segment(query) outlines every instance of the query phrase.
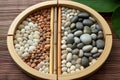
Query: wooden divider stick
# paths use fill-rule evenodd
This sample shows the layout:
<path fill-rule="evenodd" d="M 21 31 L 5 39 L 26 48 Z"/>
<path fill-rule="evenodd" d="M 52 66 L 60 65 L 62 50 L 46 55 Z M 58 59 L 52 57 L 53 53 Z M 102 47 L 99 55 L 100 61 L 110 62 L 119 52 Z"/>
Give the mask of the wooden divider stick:
<path fill-rule="evenodd" d="M 58 50 L 58 75 L 62 74 L 61 73 L 61 7 L 57 8 L 59 9 L 58 12 L 58 48 L 57 46 Z"/>
<path fill-rule="evenodd" d="M 57 26 L 58 28 L 57 23 L 57 7 L 55 7 L 54 10 L 54 72 L 52 73 L 56 74 L 57 66 L 57 59 L 56 61 L 57 57 L 57 36 L 58 38 L 57 34 L 58 30 L 57 32 Z"/>
<path fill-rule="evenodd" d="M 54 8 L 52 6 L 51 11 L 51 21 L 50 22 L 51 34 L 50 47 L 50 62 L 49 73 L 52 74 L 53 74 L 53 68 L 54 64 L 53 60 L 54 56 L 54 52 L 53 49 L 54 51 L 54 47 L 53 44 L 54 40 L 53 37 L 54 39 L 53 35 L 54 37 L 53 32 L 54 30 L 53 25 L 54 21 L 53 23 L 54 19 Z"/>

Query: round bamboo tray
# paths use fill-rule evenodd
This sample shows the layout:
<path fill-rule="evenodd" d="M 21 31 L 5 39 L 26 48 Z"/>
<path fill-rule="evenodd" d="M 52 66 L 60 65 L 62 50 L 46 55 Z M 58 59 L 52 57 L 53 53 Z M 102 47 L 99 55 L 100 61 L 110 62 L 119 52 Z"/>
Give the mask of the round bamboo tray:
<path fill-rule="evenodd" d="M 70 1 L 49 1 L 45 2 L 39 3 L 33 6 L 28 8 L 18 15 L 15 19 L 11 25 L 9 30 L 8 32 L 7 41 L 7 45 L 11 56 L 17 65 L 21 68 L 27 73 L 36 78 L 50 79 L 53 80 L 67 80 L 79 78 L 81 79 L 89 75 L 90 75 L 100 68 L 102 65 L 106 60 L 110 53 L 110 52 L 112 45 L 112 36 L 111 31 L 108 25 L 105 20 L 104 20 L 102 16 L 98 15 L 100 14 L 98 13 L 92 9 L 82 4 Z M 77 72 L 70 74 L 62 75 L 60 70 L 61 66 L 61 48 L 60 50 L 61 44 L 61 7 L 65 7 L 72 8 L 80 10 L 83 10 L 91 14 L 102 27 L 104 33 L 105 41 L 105 45 L 104 50 L 100 57 L 98 59 L 96 63 L 90 66 L 79 72 Z M 50 73 L 48 74 L 42 73 L 35 70 L 30 67 L 25 63 L 23 61 L 17 54 L 15 50 L 13 42 L 13 38 L 16 28 L 27 16 L 35 11 L 46 8 L 48 8 L 51 7 L 51 20 L 50 24 L 51 28 L 51 40 L 50 44 L 51 46 L 50 51 L 51 49 L 50 56 L 50 65 L 49 70 L 50 68 Z M 57 40 L 56 36 L 57 37 L 59 38 Z M 56 35 L 57 33 L 57 36 Z"/>
<path fill-rule="evenodd" d="M 101 26 L 103 30 L 105 39 L 105 45 L 103 53 L 101 55 L 95 64 L 92 65 L 79 72 L 71 73 L 73 74 L 62 75 L 58 75 L 58 80 L 68 80 L 72 79 L 79 78 L 81 79 L 86 77 L 87 76 L 91 75 L 92 74 L 102 66 L 102 65 L 106 60 L 110 53 L 110 52 L 112 45 L 112 36 L 111 31 L 108 24 L 107 23 L 101 15 L 94 10 L 82 4 L 70 1 L 60 1 L 58 2 L 59 6 L 62 6 L 76 9 L 81 10 L 83 10 L 89 12 L 92 16 L 93 17 L 94 17 Z M 62 26 L 60 25 L 61 21 L 60 23 L 61 20 L 57 21 L 59 22 L 59 26 L 58 27 Z M 58 69 L 58 74 L 60 74 L 59 70 Z M 59 31 L 61 32 L 59 28 L 58 32 Z M 58 40 L 58 44 L 60 43 Z M 60 67 L 61 66 L 57 67 L 60 68 Z M 60 9 L 59 12 L 60 14 Z M 59 44 L 58 46 L 60 46 Z M 59 54 L 59 51 L 58 52 Z"/>

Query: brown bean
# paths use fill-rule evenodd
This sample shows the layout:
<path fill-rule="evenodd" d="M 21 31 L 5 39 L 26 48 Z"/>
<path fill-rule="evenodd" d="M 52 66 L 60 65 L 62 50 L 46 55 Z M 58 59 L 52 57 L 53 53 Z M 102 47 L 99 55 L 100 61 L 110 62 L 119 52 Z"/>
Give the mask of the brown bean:
<path fill-rule="evenodd" d="M 35 62 L 34 64 L 33 62 L 31 65 L 32 68 L 36 66 Z"/>

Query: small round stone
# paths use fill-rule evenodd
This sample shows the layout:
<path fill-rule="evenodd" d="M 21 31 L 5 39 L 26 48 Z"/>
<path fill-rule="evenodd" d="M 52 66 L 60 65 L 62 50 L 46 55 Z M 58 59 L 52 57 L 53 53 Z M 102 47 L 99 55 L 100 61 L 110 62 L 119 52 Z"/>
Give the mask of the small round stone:
<path fill-rule="evenodd" d="M 75 62 L 77 61 L 73 60 L 71 61 L 72 65 L 75 65 L 77 63 Z"/>
<path fill-rule="evenodd" d="M 96 33 L 98 32 L 98 29 L 96 28 L 96 24 L 93 24 L 91 27 L 91 32 Z"/>
<path fill-rule="evenodd" d="M 69 52 L 73 51 L 72 50 L 72 49 L 68 47 L 68 48 L 65 49 Z"/>
<path fill-rule="evenodd" d="M 41 37 L 37 34 L 34 34 L 33 37 L 35 39 L 39 39 Z"/>
<path fill-rule="evenodd" d="M 95 47 L 96 45 L 96 43 L 93 39 L 92 44 L 92 46 Z"/>
<path fill-rule="evenodd" d="M 25 57 L 29 55 L 29 54 L 30 53 L 26 52 L 22 54 L 22 57 Z"/>
<path fill-rule="evenodd" d="M 40 62 L 40 63 L 36 66 L 40 68 L 40 67 L 44 66 L 45 63 L 44 62 Z"/>
<path fill-rule="evenodd" d="M 93 47 L 91 51 L 91 53 L 96 53 L 98 51 L 97 47 Z"/>
<path fill-rule="evenodd" d="M 66 65 L 68 68 L 71 67 L 72 63 L 71 65 L 71 62 L 67 62 Z"/>
<path fill-rule="evenodd" d="M 21 33 L 25 33 L 25 29 L 21 29 Z"/>
<path fill-rule="evenodd" d="M 78 54 L 79 52 L 79 50 L 77 49 L 73 49 L 72 52 L 72 54 Z"/>
<path fill-rule="evenodd" d="M 77 43 L 73 43 L 72 48 L 73 49 L 77 48 Z"/>
<path fill-rule="evenodd" d="M 18 27 L 18 29 L 20 29 L 24 28 L 24 25 L 22 24 L 21 23 Z"/>
<path fill-rule="evenodd" d="M 81 63 L 79 63 L 75 65 L 76 69 L 79 69 L 81 65 L 79 64 Z"/>
<path fill-rule="evenodd" d="M 94 59 L 92 60 L 92 64 L 96 63 L 96 61 L 98 60 Z"/>
<path fill-rule="evenodd" d="M 93 55 L 93 58 L 96 58 L 100 56 L 101 54 L 102 53 L 97 53 Z"/>
<path fill-rule="evenodd" d="M 62 64 L 66 64 L 67 61 L 66 60 L 62 60 Z"/>
<path fill-rule="evenodd" d="M 90 26 L 93 24 L 93 21 L 89 19 L 84 19 L 83 21 L 83 25 Z"/>
<path fill-rule="evenodd" d="M 28 48 L 29 46 L 29 44 L 25 44 L 25 47 Z"/>
<path fill-rule="evenodd" d="M 66 22 L 64 26 L 65 28 L 71 26 L 69 25 L 71 24 L 69 20 L 68 22 Z"/>
<path fill-rule="evenodd" d="M 80 70 L 84 70 L 84 67 L 82 66 L 80 66 Z"/>
<path fill-rule="evenodd" d="M 63 54 L 62 57 L 62 59 L 65 59 L 67 55 L 68 54 Z"/>
<path fill-rule="evenodd" d="M 16 49 L 17 48 L 20 48 L 21 47 L 20 44 L 15 44 Z"/>
<path fill-rule="evenodd" d="M 33 36 L 31 35 L 30 35 L 27 37 L 31 40 L 33 40 Z"/>
<path fill-rule="evenodd" d="M 75 71 L 78 72 L 81 70 L 77 68 Z"/>
<path fill-rule="evenodd" d="M 96 41 L 96 44 L 97 48 L 104 48 L 105 44 L 106 43 L 102 40 L 100 39 Z"/>
<path fill-rule="evenodd" d="M 66 72 L 67 71 L 67 67 L 62 67 L 62 72 Z"/>
<path fill-rule="evenodd" d="M 81 58 L 78 58 L 76 61 L 77 64 L 80 64 L 81 62 Z"/>
<path fill-rule="evenodd" d="M 77 22 L 76 24 L 76 28 L 79 29 L 83 29 L 83 24 L 81 22 Z"/>
<path fill-rule="evenodd" d="M 24 34 L 24 37 L 28 37 L 28 34 Z"/>
<path fill-rule="evenodd" d="M 74 29 L 76 26 L 75 22 L 74 24 L 73 22 L 70 26 L 71 29 Z"/>
<path fill-rule="evenodd" d="M 28 51 L 31 52 L 37 47 L 34 46 L 30 46 Z"/>
<path fill-rule="evenodd" d="M 68 37 L 69 38 L 73 38 L 74 36 L 72 33 L 68 34 L 67 38 Z"/>
<path fill-rule="evenodd" d="M 83 57 L 83 50 L 79 50 L 79 57 Z"/>
<path fill-rule="evenodd" d="M 29 40 L 28 39 L 27 44 L 32 45 L 33 45 L 33 41 L 31 40 Z"/>
<path fill-rule="evenodd" d="M 19 42 L 20 45 L 23 46 L 24 46 L 24 43 L 23 42 Z"/>
<path fill-rule="evenodd" d="M 64 31 L 68 31 L 69 34 L 70 30 L 70 27 L 68 27 L 64 29 L 66 30 Z"/>
<path fill-rule="evenodd" d="M 80 40 L 85 44 L 90 44 L 92 40 L 91 36 L 88 34 L 83 34 L 80 36 Z"/>
<path fill-rule="evenodd" d="M 97 39 L 97 35 L 93 33 L 92 35 L 91 33 L 91 36 L 93 40 Z"/>
<path fill-rule="evenodd" d="M 63 49 L 66 49 L 67 47 L 68 46 L 64 44 L 60 47 Z"/>
<path fill-rule="evenodd" d="M 102 30 L 102 29 L 99 24 L 96 24 L 96 27 L 99 31 Z"/>
<path fill-rule="evenodd" d="M 65 67 L 66 67 L 66 64 L 63 64 L 60 66 Z"/>
<path fill-rule="evenodd" d="M 104 32 L 100 31 L 99 30 L 97 38 L 99 39 L 103 38 L 103 33 Z"/>
<path fill-rule="evenodd" d="M 78 18 L 77 14 L 75 17 L 74 15 L 73 19 L 72 17 L 70 21 L 72 22 L 70 23 L 74 23 L 77 22 Z"/>
<path fill-rule="evenodd" d="M 73 45 L 71 44 L 67 44 L 68 49 L 69 48 L 72 48 Z"/>
<path fill-rule="evenodd" d="M 37 41 L 37 43 L 41 40 L 37 39 L 33 39 L 33 42 L 36 43 Z"/>
<path fill-rule="evenodd" d="M 93 56 L 92 55 L 91 53 L 84 53 L 84 56 L 89 57 Z"/>
<path fill-rule="evenodd" d="M 68 37 L 66 42 L 68 43 L 66 44 L 73 44 L 74 42 L 74 38 L 70 37 Z"/>
<path fill-rule="evenodd" d="M 67 68 L 67 72 L 70 73 L 70 68 Z"/>
<path fill-rule="evenodd" d="M 73 59 L 75 60 L 79 58 L 78 57 L 77 55 L 73 55 Z"/>
<path fill-rule="evenodd" d="M 44 69 L 45 73 L 49 72 L 48 71 L 48 67 L 47 67 Z"/>
<path fill-rule="evenodd" d="M 74 37 L 74 42 L 76 43 L 80 43 L 80 38 L 76 37 Z"/>
<path fill-rule="evenodd" d="M 66 29 L 62 26 L 62 28 L 60 29 L 64 30 Z"/>
<path fill-rule="evenodd" d="M 90 63 L 92 61 L 93 57 L 91 55 L 89 58 Z"/>
<path fill-rule="evenodd" d="M 29 18 L 25 19 L 30 22 L 32 20 Z"/>
<path fill-rule="evenodd" d="M 71 12 L 70 15 L 74 15 L 74 12 Z"/>
<path fill-rule="evenodd" d="M 26 26 L 27 24 L 28 26 L 28 21 L 25 20 L 21 23 Z"/>
<path fill-rule="evenodd" d="M 78 15 L 79 18 L 88 18 L 89 16 L 90 15 L 86 12 L 80 12 Z"/>
<path fill-rule="evenodd" d="M 32 27 L 34 25 L 31 21 L 30 23 L 29 21 L 28 26 Z"/>
<path fill-rule="evenodd" d="M 79 43 L 78 45 L 77 43 L 77 48 L 81 49 L 84 45 L 83 43 Z"/>
<path fill-rule="evenodd" d="M 73 33 L 77 31 L 76 27 L 75 29 L 71 30 L 71 33 Z"/>
<path fill-rule="evenodd" d="M 83 33 L 81 32 L 83 31 L 79 30 L 75 32 L 74 35 L 75 36 L 79 36 Z"/>
<path fill-rule="evenodd" d="M 86 26 L 84 26 L 84 28 L 83 32 L 89 34 L 91 33 L 91 31 L 90 27 Z"/>
<path fill-rule="evenodd" d="M 62 39 L 64 40 L 67 40 L 67 37 L 65 36 L 64 35 Z"/>
<path fill-rule="evenodd" d="M 98 52 L 101 53 L 103 52 L 103 49 L 99 49 Z"/>
<path fill-rule="evenodd" d="M 70 68 L 71 72 L 73 70 L 75 70 L 75 66 L 73 64 Z"/>
<path fill-rule="evenodd" d="M 94 22 L 96 22 L 96 20 L 92 17 L 91 16 L 88 18 Z"/>
<path fill-rule="evenodd" d="M 82 57 L 81 61 L 81 65 L 85 67 L 89 66 L 89 61 L 87 57 Z"/>
<path fill-rule="evenodd" d="M 67 36 L 68 34 L 67 30 L 66 32 L 65 30 L 64 35 Z"/>
<path fill-rule="evenodd" d="M 92 45 L 86 45 L 81 49 L 86 52 L 87 52 L 91 50 L 93 48 Z"/>
<path fill-rule="evenodd" d="M 66 40 L 62 40 L 61 42 L 62 44 L 66 44 Z"/>
<path fill-rule="evenodd" d="M 30 30 L 30 26 L 25 26 L 25 30 Z"/>
<path fill-rule="evenodd" d="M 18 42 L 22 42 L 23 40 L 23 38 L 19 37 L 17 39 Z"/>
<path fill-rule="evenodd" d="M 22 45 L 20 48 L 21 53 L 22 52 L 24 52 L 24 47 Z"/>
<path fill-rule="evenodd" d="M 67 61 L 71 61 L 72 59 L 72 53 L 68 53 L 66 57 L 66 59 Z"/>

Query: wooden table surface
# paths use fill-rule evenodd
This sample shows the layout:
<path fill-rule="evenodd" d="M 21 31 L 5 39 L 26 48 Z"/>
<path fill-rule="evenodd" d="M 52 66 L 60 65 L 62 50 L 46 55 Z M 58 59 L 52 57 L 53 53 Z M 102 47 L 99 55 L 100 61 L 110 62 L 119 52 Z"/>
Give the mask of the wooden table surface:
<path fill-rule="evenodd" d="M 7 48 L 6 39 L 8 30 L 10 25 L 16 16 L 25 9 L 32 5 L 40 2 L 44 1 L 46 0 L 0 0 L 0 80 L 36 80 L 27 75 L 23 72 L 22 71 L 14 62 L 11 57 Z M 120 39 L 118 39 L 112 29 L 113 39 L 113 45 L 112 50 L 109 57 L 106 62 L 96 73 L 85 79 L 86 80 L 120 80 Z M 111 17 L 112 13 L 99 13 L 103 16 L 110 26 L 111 27 L 112 27 L 111 22 Z"/>

